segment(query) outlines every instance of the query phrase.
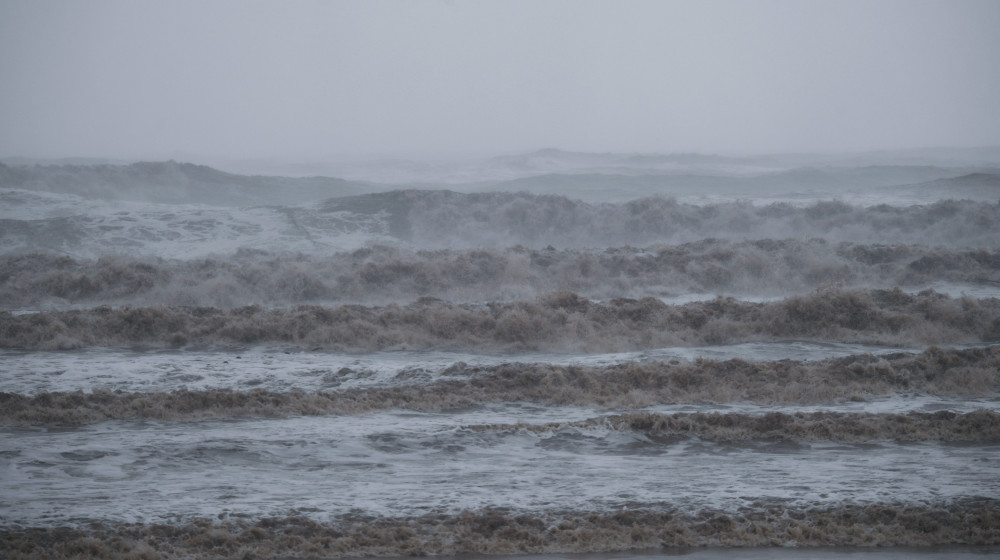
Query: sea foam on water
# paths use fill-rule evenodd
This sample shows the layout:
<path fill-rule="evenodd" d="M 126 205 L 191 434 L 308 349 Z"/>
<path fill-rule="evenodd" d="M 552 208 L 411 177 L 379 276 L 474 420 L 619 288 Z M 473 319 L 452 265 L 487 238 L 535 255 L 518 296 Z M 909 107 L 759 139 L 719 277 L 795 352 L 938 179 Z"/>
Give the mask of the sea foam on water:
<path fill-rule="evenodd" d="M 1000 444 L 1000 212 L 993 174 L 980 168 L 913 166 L 746 171 L 719 177 L 623 174 L 633 160 L 594 155 L 603 172 L 533 176 L 519 172 L 483 185 L 451 185 L 454 191 L 396 188 L 343 180 L 244 177 L 188 164 L 0 167 L 0 484 L 0 549 L 5 557 L 204 558 L 545 554 L 709 547 L 913 546 L 918 553 L 934 545 L 1000 546 L 1000 473 L 994 458 Z M 831 196 L 804 183 L 820 174 Z M 609 180 L 634 197 L 606 195 Z"/>

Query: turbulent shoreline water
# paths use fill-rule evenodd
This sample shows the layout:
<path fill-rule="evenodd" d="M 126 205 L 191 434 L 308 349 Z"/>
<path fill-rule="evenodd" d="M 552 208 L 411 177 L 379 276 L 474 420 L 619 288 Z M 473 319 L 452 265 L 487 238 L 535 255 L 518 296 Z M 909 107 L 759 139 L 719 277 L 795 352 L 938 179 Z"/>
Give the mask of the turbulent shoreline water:
<path fill-rule="evenodd" d="M 165 420 L 196 419 L 219 417 L 357 414 L 398 408 L 425 411 L 441 411 L 491 403 L 514 402 L 635 409 L 661 404 L 746 402 L 760 404 L 798 404 L 869 398 L 903 392 L 972 398 L 994 395 L 1000 380 L 1000 345 L 982 349 L 950 350 L 932 349 L 915 356 L 900 354 L 885 356 L 862 355 L 816 362 L 749 362 L 737 359 L 725 361 L 698 360 L 692 364 L 652 362 L 643 364 L 632 362 L 605 367 L 557 366 L 545 364 L 509 364 L 473 368 L 459 361 L 436 375 L 425 370 L 400 371 L 390 384 L 310 393 L 299 390 L 277 392 L 260 389 L 234 391 L 227 389 L 161 392 L 125 393 L 102 390 L 66 393 L 43 392 L 32 397 L 0 392 L 0 425 L 75 425 L 111 420 L 147 418 Z M 337 375 L 352 377 L 359 372 L 341 370 Z"/>
<path fill-rule="evenodd" d="M 679 161 L 573 155 L 580 174 L 530 175 L 514 160 L 495 189 L 534 188 L 534 193 L 413 190 L 377 192 L 379 185 L 323 179 L 248 178 L 184 164 L 0 168 L 0 551 L 5 558 L 321 558 L 374 556 L 559 554 L 628 551 L 651 555 L 697 547 L 896 547 L 921 553 L 949 544 L 964 552 L 995 551 L 1000 544 L 1000 214 L 995 167 L 877 167 L 726 171 L 715 158 L 682 160 L 722 176 L 653 176 L 648 165 L 672 167 Z M 598 192 L 613 184 L 636 197 Z"/>
<path fill-rule="evenodd" d="M 51 529 L 12 530 L 2 535 L 3 541 L 18 558 L 41 552 L 111 558 L 202 555 L 234 558 L 285 555 L 319 558 L 362 556 L 424 556 L 430 554 L 530 554 L 716 546 L 737 547 L 782 546 L 827 546 L 854 545 L 879 546 L 932 544 L 943 542 L 983 545 L 999 545 L 995 528 L 1000 522 L 1000 509 L 994 500 L 923 507 L 859 506 L 811 510 L 759 507 L 736 513 L 707 510 L 692 515 L 658 510 L 638 510 L 600 515 L 527 515 L 499 510 L 453 516 L 430 515 L 414 518 L 368 518 L 353 515 L 338 523 L 322 524 L 302 517 L 270 518 L 254 522 L 201 520 L 187 525 L 92 526 L 89 530 Z"/>

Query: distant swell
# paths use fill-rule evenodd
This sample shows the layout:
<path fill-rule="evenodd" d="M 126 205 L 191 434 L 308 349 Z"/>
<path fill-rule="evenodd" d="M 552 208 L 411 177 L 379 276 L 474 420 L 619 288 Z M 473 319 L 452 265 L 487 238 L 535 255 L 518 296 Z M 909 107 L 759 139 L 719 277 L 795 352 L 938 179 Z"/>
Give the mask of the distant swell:
<path fill-rule="evenodd" d="M 620 247 L 603 250 L 524 248 L 420 251 L 384 246 L 312 257 L 296 254 L 244 250 L 226 258 L 218 256 L 192 260 L 107 256 L 91 260 L 41 253 L 0 257 L 0 308 L 14 309 L 91 303 L 161 305 L 191 305 L 230 308 L 255 303 L 266 306 L 340 301 L 385 303 L 429 296 L 457 302 L 523 299 L 556 290 L 570 290 L 587 297 L 607 299 L 620 296 L 701 293 L 776 295 L 808 291 L 835 281 L 849 287 L 885 286 L 922 287 L 936 281 L 1000 287 L 1000 250 L 951 249 L 918 245 L 836 244 L 821 239 L 740 241 L 706 240 L 680 245 L 655 245 L 644 248 Z"/>
<path fill-rule="evenodd" d="M 53 349 L 140 344 L 174 345 L 279 343 L 338 350 L 413 349 L 442 348 L 506 351 L 549 349 L 596 352 L 798 338 L 900 345 L 968 343 L 1000 340 L 1000 299 L 954 299 L 928 291 L 912 296 L 897 290 L 849 291 L 831 288 L 773 303 L 749 303 L 727 298 L 672 307 L 655 298 L 619 299 L 597 304 L 570 292 L 553 292 L 530 302 L 496 303 L 485 305 L 457 305 L 427 298 L 408 306 L 369 307 L 351 304 L 337 307 L 299 306 L 288 309 L 266 309 L 256 306 L 232 309 L 171 307 L 121 308 L 100 307 L 88 310 L 15 315 L 0 311 L 0 348 Z"/>
<path fill-rule="evenodd" d="M 119 394 L 107 391 L 63 393 L 42 393 L 34 396 L 0 393 L 0 425 L 78 425 L 104 421 L 136 419 L 189 420 L 224 417 L 353 414 L 390 409 L 442 411 L 487 403 L 518 402 L 622 408 L 639 408 L 658 404 L 743 402 L 764 404 L 817 403 L 848 399 L 861 400 L 901 392 L 946 395 L 981 396 L 994 395 L 1000 382 L 1000 345 L 987 348 L 959 350 L 930 349 L 918 355 L 856 356 L 811 362 L 778 361 L 764 362 L 697 360 L 693 363 L 630 363 L 600 368 L 538 364 L 514 364 L 477 368 L 458 363 L 443 372 L 440 381 L 375 388 L 358 388 L 332 392 L 291 392 L 211 390 Z M 789 438 L 808 423 L 810 430 L 832 429 L 823 417 L 774 416 L 759 427 L 738 415 L 725 415 L 723 422 L 735 422 L 732 428 L 763 432 L 776 418 L 787 424 Z M 625 416 L 612 421 L 614 426 L 632 425 L 634 430 L 683 430 L 684 423 L 673 424 L 661 416 Z M 977 438 L 991 437 L 996 429 L 996 414 L 953 416 L 931 417 L 934 422 L 985 418 L 989 423 L 978 432 Z M 885 416 L 887 425 L 872 434 L 906 438 L 905 426 L 892 424 L 899 417 Z M 934 440 L 934 428 L 916 429 Z M 864 421 L 858 419 L 859 438 L 865 435 Z M 692 415 L 701 425 L 712 420 Z"/>
<path fill-rule="evenodd" d="M 215 520 L 201 519 L 180 525 L 88 523 L 84 528 L 0 528 L 0 537 L 11 560 L 79 556 L 107 558 L 310 558 L 388 556 L 602 552 L 682 547 L 837 546 L 923 546 L 939 544 L 1000 545 L 1000 504 L 991 499 L 972 499 L 959 502 L 924 505 L 847 505 L 824 508 L 796 509 L 757 503 L 738 512 L 708 510 L 688 514 L 670 507 L 642 505 L 620 512 L 567 512 L 517 513 L 500 509 L 396 518 L 349 515 L 325 523 L 298 516 L 252 520 L 227 519 Z"/>

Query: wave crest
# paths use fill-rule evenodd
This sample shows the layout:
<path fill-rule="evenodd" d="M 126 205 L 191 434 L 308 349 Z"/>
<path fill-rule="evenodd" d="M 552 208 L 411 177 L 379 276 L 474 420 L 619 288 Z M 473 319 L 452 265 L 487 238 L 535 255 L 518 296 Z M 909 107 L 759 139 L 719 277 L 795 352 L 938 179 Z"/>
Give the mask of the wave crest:
<path fill-rule="evenodd" d="M 512 364 L 474 368 L 458 362 L 443 372 L 437 381 L 415 385 L 350 389 L 333 392 L 292 392 L 212 390 L 121 394 L 98 390 L 88 393 L 41 393 L 34 396 L 0 393 L 0 425 L 78 425 L 104 421 L 149 418 L 168 420 L 191 420 L 220 417 L 355 414 L 398 408 L 425 411 L 443 411 L 488 403 L 519 402 L 632 409 L 660 404 L 741 402 L 762 404 L 823 403 L 846 399 L 862 400 L 901 392 L 946 395 L 982 396 L 995 395 L 1000 379 L 1000 345 L 987 348 L 959 350 L 930 349 L 918 355 L 856 356 L 812 362 L 777 361 L 764 362 L 696 360 L 692 363 L 628 363 L 605 367 L 556 366 L 545 364 Z M 624 416 L 615 422 L 622 426 L 633 421 L 639 426 L 662 418 L 655 416 Z M 796 422 L 814 425 L 810 430 L 820 430 L 826 416 L 810 420 L 804 417 Z M 989 416 L 991 424 L 976 432 L 985 438 L 995 429 L 996 416 Z M 935 422 L 950 419 L 934 417 Z"/>
<path fill-rule="evenodd" d="M 801 338 L 907 346 L 934 344 L 975 343 L 1000 340 L 1000 299 L 951 298 L 929 291 L 914 295 L 895 290 L 850 291 L 833 287 L 771 303 L 747 303 L 729 297 L 672 307 L 655 298 L 617 298 L 605 303 L 591 302 L 571 292 L 550 293 L 533 301 L 499 302 L 486 305 L 457 305 L 426 297 L 409 306 L 368 307 L 356 304 L 331 307 L 301 305 L 287 309 L 269 309 L 253 306 L 232 309 L 172 307 L 100 308 L 18 315 L 0 311 L 0 348 L 52 349 L 143 344 L 182 346 L 192 341 L 201 344 L 291 344 L 314 348 L 357 351 L 440 348 L 469 349 L 485 351 L 564 350 L 599 352 Z"/>
<path fill-rule="evenodd" d="M 834 281 L 848 287 L 882 286 L 923 287 L 938 282 L 985 286 L 1000 286 L 1000 252 L 912 245 L 832 244 L 820 239 L 739 241 L 707 240 L 681 245 L 655 245 L 642 248 L 618 247 L 602 250 L 525 248 L 419 251 L 381 246 L 319 257 L 246 250 L 227 256 L 183 261 L 108 255 L 95 260 L 40 254 L 0 257 L 0 306 L 8 308 L 60 307 L 85 303 L 206 306 L 229 308 L 257 303 L 266 306 L 345 301 L 382 304 L 431 297 L 457 302 L 529 299 L 552 291 L 567 290 L 589 298 L 608 299 L 633 296 L 720 293 L 771 296 L 806 292 Z"/>
<path fill-rule="evenodd" d="M 980 410 L 965 414 L 943 411 L 932 413 L 885 414 L 820 412 L 791 414 L 774 412 L 758 415 L 731 413 L 705 413 L 683 414 L 631 413 L 591 419 L 579 422 L 545 424 L 475 425 L 465 427 L 474 431 L 526 431 L 541 433 L 573 429 L 608 429 L 634 432 L 653 437 L 660 441 L 665 437 L 696 438 L 709 441 L 730 442 L 775 438 L 806 441 L 867 442 L 885 440 L 908 441 L 1000 441 L 1000 412 Z"/>

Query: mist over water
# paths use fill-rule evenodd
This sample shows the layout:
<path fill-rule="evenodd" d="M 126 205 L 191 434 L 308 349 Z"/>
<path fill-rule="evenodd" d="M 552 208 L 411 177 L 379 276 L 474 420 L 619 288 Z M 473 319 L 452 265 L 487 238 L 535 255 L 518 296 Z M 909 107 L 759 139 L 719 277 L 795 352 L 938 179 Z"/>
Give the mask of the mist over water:
<path fill-rule="evenodd" d="M 0 167 L 0 427 L 0 519 L 11 556 L 202 557 L 598 552 L 695 546 L 1000 545 L 1000 490 L 992 460 L 1000 435 L 1000 172 L 1000 154 L 985 150 L 818 159 L 592 154 L 550 151 L 430 166 L 355 162 L 349 179 L 247 175 L 179 162 L 72 164 L 9 160 Z"/>
<path fill-rule="evenodd" d="M 413 557 L 635 560 L 689 554 L 694 558 L 956 558 L 1000 553 L 1000 138 L 1000 4 L 992 0 L 794 1 L 572 0 L 204 2 L 0 0 L 0 526 L 0 558 L 201 559 Z"/>

